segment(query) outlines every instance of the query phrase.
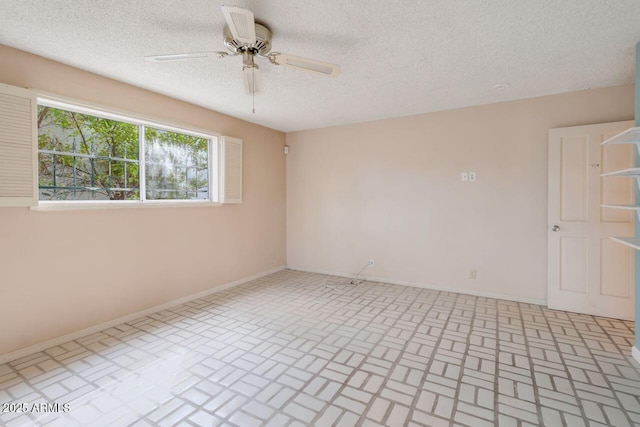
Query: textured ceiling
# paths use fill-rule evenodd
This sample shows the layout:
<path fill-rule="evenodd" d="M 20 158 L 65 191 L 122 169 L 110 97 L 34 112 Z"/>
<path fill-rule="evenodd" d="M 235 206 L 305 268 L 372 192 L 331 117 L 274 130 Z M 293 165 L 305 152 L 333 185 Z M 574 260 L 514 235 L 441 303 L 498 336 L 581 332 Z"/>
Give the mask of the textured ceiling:
<path fill-rule="evenodd" d="M 288 131 L 364 121 L 633 82 L 634 46 L 640 38 L 640 0 L 321 0 L 226 0 L 225 4 L 248 8 L 273 30 L 273 50 L 341 64 L 342 76 L 333 79 L 262 63 L 264 91 L 256 96 L 256 114 L 251 114 L 251 99 L 242 88 L 240 58 L 208 59 L 157 64 L 143 61 L 145 55 L 224 49 L 222 42 L 223 17 L 219 8 L 223 2 L 208 0 L 0 0 L 0 43 L 273 128 Z M 512 86 L 499 92 L 491 87 L 504 81 Z"/>

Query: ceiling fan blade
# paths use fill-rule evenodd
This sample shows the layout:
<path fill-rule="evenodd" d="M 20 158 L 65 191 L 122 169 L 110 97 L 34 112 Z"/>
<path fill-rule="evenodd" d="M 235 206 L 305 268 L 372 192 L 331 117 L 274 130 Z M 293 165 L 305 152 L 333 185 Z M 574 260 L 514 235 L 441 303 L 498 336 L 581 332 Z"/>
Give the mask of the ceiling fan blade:
<path fill-rule="evenodd" d="M 253 44 L 256 42 L 254 13 L 248 10 L 233 6 L 222 6 L 221 9 L 230 30 L 235 40 L 236 40 L 242 43 Z"/>
<path fill-rule="evenodd" d="M 340 74 L 341 70 L 339 65 L 329 63 L 306 58 L 285 54 L 278 53 L 272 55 L 272 62 L 287 67 L 310 72 L 330 77 L 336 77 Z"/>
<path fill-rule="evenodd" d="M 176 54 L 170 54 L 149 56 L 145 56 L 145 60 L 149 62 L 164 62 L 184 60 L 206 58 L 214 56 L 219 56 L 222 54 L 227 55 L 223 52 L 217 52 L 213 51 L 211 52 L 182 53 Z"/>
<path fill-rule="evenodd" d="M 258 67 L 244 67 L 242 73 L 245 89 L 248 94 L 259 93 L 262 89 L 262 79 L 260 71 Z"/>

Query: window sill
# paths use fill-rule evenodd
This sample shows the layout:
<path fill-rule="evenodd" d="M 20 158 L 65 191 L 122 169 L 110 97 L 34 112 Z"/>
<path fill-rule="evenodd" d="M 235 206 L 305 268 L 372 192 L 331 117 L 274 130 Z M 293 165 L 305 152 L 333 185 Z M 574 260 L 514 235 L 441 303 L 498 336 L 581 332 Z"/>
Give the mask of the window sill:
<path fill-rule="evenodd" d="M 208 201 L 146 201 L 142 202 L 138 201 L 124 201 L 116 202 L 106 201 L 102 202 L 86 201 L 73 201 L 69 202 L 41 202 L 36 206 L 30 207 L 30 211 L 61 211 L 84 210 L 109 209 L 168 208 L 193 207 L 212 207 L 221 206 L 221 203 Z"/>

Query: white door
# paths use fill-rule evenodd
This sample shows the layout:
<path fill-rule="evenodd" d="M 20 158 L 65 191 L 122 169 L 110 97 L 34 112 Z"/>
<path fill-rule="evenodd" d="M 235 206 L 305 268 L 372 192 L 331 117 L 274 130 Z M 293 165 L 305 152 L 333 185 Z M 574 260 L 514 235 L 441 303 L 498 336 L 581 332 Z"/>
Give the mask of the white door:
<path fill-rule="evenodd" d="M 634 316 L 634 250 L 611 240 L 612 236 L 634 236 L 634 212 L 600 207 L 601 204 L 633 204 L 635 179 L 622 177 L 600 177 L 602 173 L 634 167 L 635 155 L 635 146 L 631 144 L 601 146 L 602 141 L 634 125 L 632 121 L 554 129 L 549 131 L 548 249 L 548 308 L 622 319 L 632 320 Z"/>

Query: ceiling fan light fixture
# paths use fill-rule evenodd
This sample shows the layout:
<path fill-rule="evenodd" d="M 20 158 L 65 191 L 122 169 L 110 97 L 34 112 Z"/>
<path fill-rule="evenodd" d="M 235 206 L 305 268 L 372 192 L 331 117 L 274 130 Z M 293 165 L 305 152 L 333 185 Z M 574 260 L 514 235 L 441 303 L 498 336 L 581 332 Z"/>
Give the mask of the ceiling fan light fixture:
<path fill-rule="evenodd" d="M 247 94 L 254 94 L 260 92 L 262 89 L 262 80 L 260 71 L 258 66 L 244 66 L 242 72 L 243 80 L 245 88 Z"/>

